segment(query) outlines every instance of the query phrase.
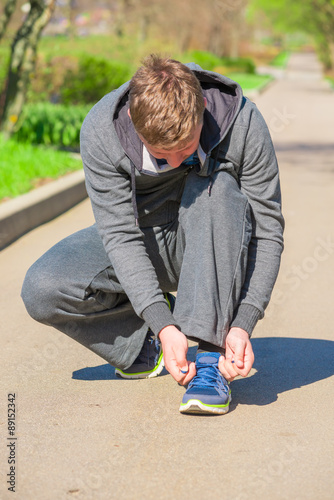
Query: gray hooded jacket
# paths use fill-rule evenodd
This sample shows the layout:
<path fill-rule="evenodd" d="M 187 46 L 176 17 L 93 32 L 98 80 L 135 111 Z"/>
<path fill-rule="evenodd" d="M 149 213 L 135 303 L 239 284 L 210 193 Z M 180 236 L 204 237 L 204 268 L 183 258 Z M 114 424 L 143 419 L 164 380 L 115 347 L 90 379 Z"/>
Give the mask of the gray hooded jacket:
<path fill-rule="evenodd" d="M 177 217 L 188 166 L 183 166 L 159 173 L 146 171 L 142 144 L 127 113 L 129 107 L 128 100 L 129 82 L 100 100 L 87 115 L 81 130 L 81 151 L 86 179 L 86 185 L 101 238 L 119 281 L 138 315 L 143 318 L 154 333 L 159 333 L 163 327 L 176 323 L 162 294 L 156 274 L 145 248 L 141 228 L 166 225 Z M 240 86 L 228 78 L 212 72 L 204 71 L 197 65 L 188 64 L 200 81 L 207 103 L 200 143 L 204 157 L 198 171 L 199 175 L 209 175 L 218 168 L 229 171 L 237 180 L 241 190 L 248 197 L 253 219 L 253 233 L 250 245 L 247 274 L 242 293 L 232 324 L 245 329 L 250 334 L 259 318 L 263 316 L 277 276 L 283 244 L 283 225 L 278 168 L 274 150 L 268 129 L 255 104 L 243 97 Z"/>

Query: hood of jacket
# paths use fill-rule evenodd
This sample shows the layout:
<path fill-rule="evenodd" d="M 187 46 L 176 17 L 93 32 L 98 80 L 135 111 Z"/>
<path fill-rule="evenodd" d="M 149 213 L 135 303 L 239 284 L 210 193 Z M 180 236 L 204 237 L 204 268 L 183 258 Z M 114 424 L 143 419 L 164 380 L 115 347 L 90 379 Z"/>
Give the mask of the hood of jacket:
<path fill-rule="evenodd" d="M 200 144 L 204 152 L 209 155 L 216 146 L 222 141 L 229 131 L 235 120 L 241 107 L 243 97 L 242 90 L 239 84 L 224 76 L 213 72 L 203 70 L 201 67 L 193 63 L 186 64 L 194 73 L 200 82 L 203 90 L 203 95 L 207 100 L 207 106 L 204 113 L 204 123 L 200 139 Z M 113 121 L 116 132 L 120 142 L 126 154 L 137 169 L 141 172 L 143 163 L 143 143 L 139 138 L 128 114 L 129 104 L 129 82 L 119 88 L 119 95 L 114 104 L 113 115 Z"/>

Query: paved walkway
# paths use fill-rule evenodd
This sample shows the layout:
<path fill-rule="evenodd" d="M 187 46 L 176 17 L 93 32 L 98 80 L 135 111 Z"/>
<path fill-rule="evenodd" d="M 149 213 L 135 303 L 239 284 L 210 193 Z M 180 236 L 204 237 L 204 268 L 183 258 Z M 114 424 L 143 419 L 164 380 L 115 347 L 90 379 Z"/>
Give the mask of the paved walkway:
<path fill-rule="evenodd" d="M 26 270 L 33 261 L 56 241 L 93 221 L 89 202 L 84 202 L 59 218 L 27 234 L 0 254 L 2 323 L 1 330 L 1 473 L 0 495 L 1 499 L 40 500 L 85 499 L 150 500 L 189 499 L 282 500 L 331 500 L 334 496 L 333 446 L 334 346 L 333 324 L 334 254 L 334 94 L 322 80 L 320 70 L 312 54 L 293 55 L 286 76 L 272 85 L 257 101 L 271 129 L 280 162 L 286 222 L 286 245 L 281 272 L 266 318 L 257 325 L 253 341 L 256 359 L 250 377 L 232 382 L 233 401 L 230 413 L 221 417 L 195 417 L 178 414 L 178 406 L 184 390 L 167 375 L 148 381 L 125 381 L 115 379 L 112 368 L 95 355 L 61 334 L 29 319 L 19 298 L 20 287 Z M 16 477 L 16 496 L 8 491 L 5 474 L 9 473 L 7 429 L 7 395 L 15 391 L 17 413 L 15 451 L 17 460 Z"/>

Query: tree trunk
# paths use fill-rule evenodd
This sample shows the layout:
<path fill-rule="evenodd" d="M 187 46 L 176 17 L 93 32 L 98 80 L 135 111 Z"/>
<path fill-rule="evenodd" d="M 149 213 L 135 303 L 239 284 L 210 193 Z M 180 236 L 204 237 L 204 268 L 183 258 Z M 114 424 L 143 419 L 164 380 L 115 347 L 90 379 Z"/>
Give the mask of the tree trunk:
<path fill-rule="evenodd" d="M 147 12 L 144 11 L 141 17 L 139 25 L 138 40 L 141 43 L 146 41 L 148 37 L 148 33 L 150 25 L 151 20 L 150 18 L 150 14 L 146 11 Z"/>
<path fill-rule="evenodd" d="M 22 25 L 19 29 L 12 44 L 11 57 L 9 67 L 5 100 L 0 129 L 7 138 L 14 132 L 24 104 L 30 77 L 34 70 L 38 42 L 42 31 L 50 19 L 55 7 L 56 0 L 50 0 L 46 2 L 43 0 L 30 0 L 31 9 Z"/>
<path fill-rule="evenodd" d="M 122 38 L 125 34 L 125 30 L 127 23 L 127 21 L 128 13 L 132 6 L 130 1 L 128 0 L 122 0 L 117 2 L 117 9 L 115 21 L 114 30 L 115 34 L 120 38 Z"/>
<path fill-rule="evenodd" d="M 74 39 L 76 35 L 76 31 L 75 20 L 77 3 L 76 0 L 68 0 L 68 16 L 69 26 L 67 31 L 70 39 Z"/>
<path fill-rule="evenodd" d="M 6 30 L 7 26 L 14 11 L 16 6 L 17 0 L 7 0 L 4 10 L 4 11 L 0 18 L 0 40 L 2 39 Z"/>

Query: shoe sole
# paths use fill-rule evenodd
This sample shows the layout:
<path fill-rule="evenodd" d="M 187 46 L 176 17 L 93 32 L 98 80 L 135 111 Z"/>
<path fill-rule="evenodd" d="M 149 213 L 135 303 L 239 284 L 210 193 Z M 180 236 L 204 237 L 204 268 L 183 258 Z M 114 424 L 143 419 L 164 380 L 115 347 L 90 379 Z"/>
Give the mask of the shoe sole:
<path fill-rule="evenodd" d="M 164 363 L 163 354 L 161 351 L 161 354 L 157 363 L 153 370 L 148 371 L 144 372 L 132 373 L 127 373 L 117 368 L 115 370 L 115 374 L 119 377 L 126 379 L 144 379 L 157 377 L 162 371 L 164 367 Z"/>
<path fill-rule="evenodd" d="M 206 404 L 199 400 L 195 399 L 191 399 L 185 404 L 181 403 L 179 410 L 182 413 L 192 414 L 211 415 L 215 414 L 218 415 L 226 414 L 229 410 L 229 405 L 232 399 L 231 394 L 229 394 L 229 398 L 228 402 L 224 405 L 210 405 Z"/>

